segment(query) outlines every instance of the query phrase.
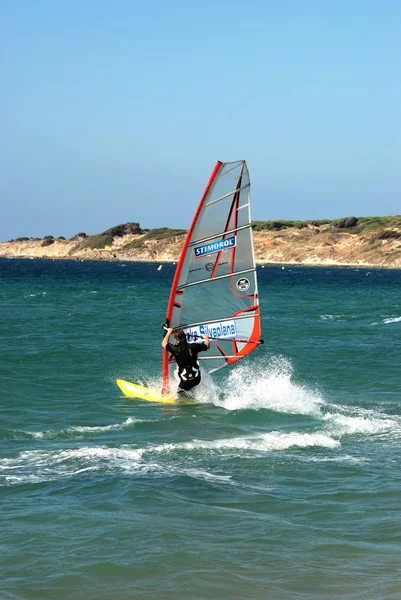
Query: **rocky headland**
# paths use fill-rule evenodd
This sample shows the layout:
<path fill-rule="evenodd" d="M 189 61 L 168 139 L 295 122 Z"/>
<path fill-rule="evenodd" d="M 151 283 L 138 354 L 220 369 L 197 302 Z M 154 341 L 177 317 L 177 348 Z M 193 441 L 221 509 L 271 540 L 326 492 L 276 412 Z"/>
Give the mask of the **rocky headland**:
<path fill-rule="evenodd" d="M 253 232 L 256 259 L 258 263 L 272 264 L 326 265 L 401 268 L 401 216 L 389 217 L 351 217 L 335 220 L 305 221 L 254 221 Z M 177 261 L 182 246 L 186 230 L 162 228 L 152 230 L 142 229 L 138 223 L 128 223 L 113 227 L 99 234 L 89 235 L 83 232 L 78 233 L 69 239 L 48 235 L 41 239 L 24 237 L 0 243 L 0 257 L 93 260 L 146 261 Z"/>

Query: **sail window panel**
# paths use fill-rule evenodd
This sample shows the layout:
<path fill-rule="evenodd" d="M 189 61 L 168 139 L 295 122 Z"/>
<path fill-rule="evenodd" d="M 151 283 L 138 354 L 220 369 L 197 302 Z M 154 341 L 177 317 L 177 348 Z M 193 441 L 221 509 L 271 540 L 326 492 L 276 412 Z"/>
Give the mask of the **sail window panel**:
<path fill-rule="evenodd" d="M 207 198 L 206 203 L 211 202 L 222 196 L 223 196 L 229 192 L 234 191 L 239 187 L 238 184 L 242 172 L 241 185 L 249 184 L 249 177 L 244 175 L 244 166 L 241 161 L 234 170 L 231 165 L 224 165 L 219 172 L 218 176 L 213 185 Z"/>
<path fill-rule="evenodd" d="M 182 279 L 182 284 L 186 283 L 190 283 L 207 280 L 213 277 L 230 274 L 230 269 L 232 250 L 223 250 L 223 251 L 197 258 L 190 253 L 186 262 L 185 267 L 188 275 Z"/>
<path fill-rule="evenodd" d="M 248 269 L 253 267 L 254 265 L 252 249 L 253 248 L 252 241 L 252 231 L 249 227 L 249 229 L 241 230 L 237 232 L 236 239 L 236 245 L 234 253 L 234 261 L 233 272 L 236 272 Z"/>
<path fill-rule="evenodd" d="M 227 229 L 231 229 L 233 227 L 227 227 L 228 217 L 234 198 L 235 192 L 234 192 L 219 202 L 211 205 L 204 208 L 193 235 L 191 241 L 192 242 L 223 232 Z"/>
<path fill-rule="evenodd" d="M 201 246 L 195 245 L 190 247 L 184 261 L 179 283 L 179 287 L 187 284 L 206 280 L 228 274 L 234 272 L 245 270 L 254 267 L 253 261 L 251 229 L 247 228 L 239 231 L 229 236 L 233 246 L 214 251 L 213 250 L 214 239 L 208 242 L 204 242 Z M 206 249 L 210 248 L 212 250 L 197 257 L 197 252 L 199 248 Z M 223 241 L 227 238 L 222 237 L 216 242 Z"/>
<path fill-rule="evenodd" d="M 198 258 L 195 255 L 194 247 L 187 255 L 184 264 L 178 287 L 199 281 L 203 281 L 238 272 L 254 268 L 252 249 L 251 228 L 239 231 L 236 233 L 236 245 L 232 248 L 225 249 L 220 251 L 207 254 Z"/>
<path fill-rule="evenodd" d="M 215 185 L 216 193 L 212 192 L 212 197 L 216 199 L 219 195 L 223 195 L 218 191 L 226 189 L 227 190 L 237 188 L 249 184 L 249 174 L 245 161 L 239 161 L 234 169 L 232 164 L 225 163 L 219 172 Z"/>
<path fill-rule="evenodd" d="M 180 318 L 182 323 L 194 323 L 206 321 L 212 321 L 231 317 L 236 313 L 252 306 L 254 302 L 254 298 L 250 298 L 236 290 L 234 295 L 231 283 L 235 284 L 234 282 L 235 278 L 230 277 L 225 279 L 217 280 L 202 284 L 186 288 L 183 295 Z M 254 287 L 253 277 L 249 279 L 250 283 Z"/>
<path fill-rule="evenodd" d="M 206 238 L 224 239 L 236 234 L 236 229 L 245 227 L 250 224 L 249 209 L 244 207 L 244 210 L 233 210 L 229 219 L 228 213 L 232 205 L 233 199 L 233 195 L 225 208 L 224 214 L 218 209 L 218 205 L 213 205 L 204 209 L 201 219 L 195 229 L 191 238 L 191 247 L 198 246 L 203 244 L 202 240 Z M 226 234 L 225 232 L 232 232 Z"/>
<path fill-rule="evenodd" d="M 245 204 L 249 204 L 250 193 L 249 178 L 248 172 L 243 162 L 240 162 L 237 169 L 232 169 L 232 165 L 225 165 L 204 201 L 203 208 L 194 232 L 192 236 L 191 243 L 209 236 L 215 235 L 238 226 L 246 225 L 250 221 L 249 213 L 249 209 L 236 211 L 235 208 L 239 208 Z M 233 206 L 233 202 L 236 197 L 238 188 L 240 189 L 236 207 Z"/>
<path fill-rule="evenodd" d="M 205 353 L 200 353 L 198 358 L 207 357 L 207 359 L 202 364 L 202 369 L 206 370 L 210 373 L 225 366 L 227 361 L 222 357 L 231 357 L 233 354 L 233 345 L 231 341 L 225 340 L 218 340 L 214 341 L 212 340 L 210 345 L 210 349 Z"/>
<path fill-rule="evenodd" d="M 237 232 L 236 246 L 226 249 L 208 254 L 197 258 L 193 252 L 188 253 L 184 263 L 184 267 L 180 278 L 179 287 L 187 284 L 211 279 L 237 272 L 253 268 L 251 230 L 250 229 Z"/>
<path fill-rule="evenodd" d="M 193 246 L 197 245 L 202 244 L 206 242 L 213 242 L 217 239 L 221 239 L 222 237 L 226 238 L 232 235 L 236 235 L 237 231 L 248 228 L 252 227 L 251 223 L 246 223 L 240 227 L 239 226 L 231 228 L 229 223 L 226 230 L 216 233 L 213 235 L 206 238 L 200 239 L 189 243 L 189 248 L 195 247 Z"/>
<path fill-rule="evenodd" d="M 244 160 L 239 160 L 241 161 L 237 161 L 222 163 L 218 176 L 218 178 L 222 179 L 227 177 L 236 178 L 245 170 L 247 171 L 247 167 Z"/>
<path fill-rule="evenodd" d="M 185 260 L 178 287 L 193 283 L 205 281 L 234 273 L 248 270 L 253 268 L 251 229 L 248 229 L 237 232 L 236 247 L 224 250 L 196 258 L 193 251 L 188 253 Z M 253 288 L 247 294 L 254 293 Z M 243 275 L 249 279 L 247 274 Z M 208 285 L 212 285 L 211 281 Z"/>
<path fill-rule="evenodd" d="M 251 337 L 254 325 L 254 312 L 249 313 L 249 319 L 236 319 L 236 325 L 237 335 L 238 339 L 247 340 Z"/>
<path fill-rule="evenodd" d="M 197 240 L 201 240 L 207 237 L 216 236 L 220 235 L 224 238 L 224 232 L 235 228 L 237 225 L 235 221 L 235 211 L 230 209 L 233 207 L 234 194 L 232 194 L 219 203 L 206 207 L 202 211 L 201 216 L 194 231 L 191 241 L 191 243 L 195 243 Z"/>

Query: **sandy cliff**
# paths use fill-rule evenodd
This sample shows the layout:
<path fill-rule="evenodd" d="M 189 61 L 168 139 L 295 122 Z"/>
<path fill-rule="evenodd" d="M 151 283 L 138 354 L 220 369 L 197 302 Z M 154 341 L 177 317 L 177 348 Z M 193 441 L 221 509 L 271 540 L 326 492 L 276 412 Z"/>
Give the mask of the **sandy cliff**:
<path fill-rule="evenodd" d="M 361 228 L 339 229 L 328 223 L 320 226 L 308 225 L 267 230 L 255 228 L 253 233 L 256 258 L 259 263 L 272 263 L 318 265 L 352 265 L 392 267 L 401 267 L 401 227 L 377 227 L 371 230 Z M 138 233 L 124 233 L 130 223 L 93 236 L 77 235 L 72 240 L 52 239 L 50 235 L 45 239 L 24 239 L 20 241 L 0 242 L 0 257 L 28 257 L 58 259 L 101 260 L 168 261 L 177 261 L 184 238 L 182 230 L 161 229 Z M 124 231 L 115 237 L 112 232 L 122 227 Z"/>

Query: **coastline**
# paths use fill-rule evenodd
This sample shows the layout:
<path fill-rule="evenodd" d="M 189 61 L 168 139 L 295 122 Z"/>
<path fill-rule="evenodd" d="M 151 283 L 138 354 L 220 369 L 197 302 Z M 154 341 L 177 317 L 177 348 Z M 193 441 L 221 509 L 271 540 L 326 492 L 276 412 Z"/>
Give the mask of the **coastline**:
<path fill-rule="evenodd" d="M 260 265 L 293 266 L 346 267 L 370 269 L 377 268 L 401 269 L 401 228 L 397 227 L 358 231 L 334 229 L 331 225 L 317 226 L 310 226 L 300 227 L 290 227 L 278 230 L 254 229 L 253 236 L 256 263 Z M 90 235 L 78 234 L 69 240 L 47 236 L 42 239 L 23 238 L 0 243 L 0 257 L 7 258 L 95 261 L 126 261 L 160 263 L 177 263 L 185 236 L 182 231 L 163 229 L 111 235 L 110 232 L 133 224 L 128 224 L 99 234 Z"/>
<path fill-rule="evenodd" d="M 4 255 L 0 253 L 0 259 L 15 260 L 37 260 L 60 261 L 87 262 L 134 262 L 142 264 L 151 263 L 159 265 L 170 265 L 175 266 L 177 262 L 167 259 L 146 258 L 140 259 L 141 258 L 105 257 L 96 258 L 90 257 L 82 258 L 62 256 L 50 257 L 52 256 L 25 256 L 21 255 L 15 256 Z M 357 268 L 373 270 L 385 269 L 388 270 L 401 270 L 401 265 L 397 265 L 365 263 L 323 262 L 288 262 L 256 260 L 256 265 L 260 267 L 291 267 L 342 268 Z"/>

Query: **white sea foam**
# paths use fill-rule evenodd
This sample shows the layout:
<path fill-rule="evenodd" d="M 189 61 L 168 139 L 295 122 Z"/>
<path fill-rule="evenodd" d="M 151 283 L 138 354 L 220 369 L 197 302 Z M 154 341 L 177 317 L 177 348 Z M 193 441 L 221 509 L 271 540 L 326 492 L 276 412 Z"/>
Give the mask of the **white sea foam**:
<path fill-rule="evenodd" d="M 238 365 L 231 372 L 225 385 L 224 393 L 219 396 L 212 383 L 210 396 L 218 396 L 213 402 L 228 410 L 249 409 L 267 409 L 282 413 L 307 415 L 319 420 L 326 424 L 324 434 L 337 441 L 344 435 L 388 435 L 389 439 L 401 438 L 401 419 L 394 417 L 389 417 L 379 411 L 360 408 L 343 406 L 330 403 L 323 399 L 320 393 L 303 384 L 299 384 L 292 381 L 292 367 L 290 361 L 278 357 L 268 362 L 263 359 L 244 365 Z"/>
<path fill-rule="evenodd" d="M 401 317 L 389 317 L 387 318 L 382 318 L 384 319 L 380 322 L 375 322 L 371 323 L 372 326 L 385 325 L 397 323 L 401 322 Z"/>
<path fill-rule="evenodd" d="M 210 450 L 224 453 L 224 451 L 241 451 L 264 452 L 283 450 L 293 447 L 303 448 L 317 446 L 332 448 L 339 447 L 341 443 L 324 432 L 306 433 L 296 432 L 284 433 L 276 431 L 260 434 L 254 434 L 247 436 L 207 441 L 205 440 L 192 440 L 194 441 L 178 444 L 164 444 L 151 450 L 165 453 L 180 450 L 194 451 L 203 450 Z"/>
<path fill-rule="evenodd" d="M 115 430 L 121 430 L 140 422 L 148 422 L 148 420 L 136 419 L 128 417 L 124 422 L 120 423 L 102 426 L 73 426 L 63 430 L 49 430 L 34 432 L 36 431 L 27 431 L 28 434 L 37 439 L 59 436 L 61 434 L 72 434 L 78 433 L 82 434 L 87 433 L 89 434 L 94 433 L 105 432 Z"/>
<path fill-rule="evenodd" d="M 376 436 L 388 433 L 390 439 L 401 435 L 401 419 L 398 417 L 390 418 L 377 411 L 359 408 L 346 407 L 331 405 L 330 411 L 323 416 L 323 420 L 327 423 L 326 429 L 332 436 L 341 437 L 345 435 L 355 435 Z"/>
<path fill-rule="evenodd" d="M 292 455 L 288 455 L 286 456 L 295 462 L 310 463 L 321 463 L 352 464 L 359 465 L 368 461 L 368 458 L 356 457 L 351 455 L 339 454 L 332 456 L 328 456 L 304 455 L 300 454 Z"/>
<path fill-rule="evenodd" d="M 345 319 L 345 315 L 339 314 L 323 314 L 325 315 L 320 315 L 320 318 L 323 320 L 343 320 Z"/>
<path fill-rule="evenodd" d="M 218 394 L 219 390 L 207 373 L 203 372 L 202 375 L 202 383 L 191 392 L 196 402 L 200 404 L 204 404 L 213 402 L 213 398 Z M 162 379 L 159 377 L 155 377 L 149 378 L 140 373 L 136 377 L 135 381 L 140 385 L 147 387 L 156 393 L 159 393 L 162 388 Z M 175 393 L 179 383 L 177 372 L 174 371 L 172 380 L 170 381 L 171 393 Z"/>
<path fill-rule="evenodd" d="M 86 471 L 109 470 L 119 470 L 136 473 L 152 473 L 158 475 L 185 475 L 199 479 L 233 483 L 230 475 L 215 474 L 194 466 L 188 466 L 186 458 L 179 457 L 183 453 L 200 453 L 205 452 L 209 455 L 215 453 L 246 458 L 256 454 L 282 451 L 291 448 L 323 447 L 332 449 L 340 446 L 339 442 L 323 432 L 316 432 L 311 434 L 298 432 L 286 433 L 275 431 L 263 434 L 254 434 L 241 437 L 212 440 L 193 440 L 188 442 L 173 444 L 150 445 L 142 448 L 133 448 L 129 446 L 118 447 L 90 446 L 51 451 L 39 450 L 22 451 L 17 457 L 0 459 L 0 476 L 9 484 L 24 482 L 43 481 L 76 476 Z"/>
<path fill-rule="evenodd" d="M 313 390 L 304 385 L 298 384 L 292 381 L 292 367 L 290 362 L 283 358 L 279 357 L 269 360 L 261 359 L 250 364 L 236 366 L 230 373 L 224 387 L 224 391 L 220 398 L 213 402 L 228 410 L 249 409 L 268 409 L 283 413 L 300 414 L 319 416 L 321 411 L 321 407 L 325 402 L 319 392 Z"/>
<path fill-rule="evenodd" d="M 293 370 L 290 361 L 280 356 L 269 360 L 264 358 L 246 364 L 240 363 L 228 372 L 220 384 L 203 370 L 201 383 L 193 392 L 196 402 L 202 404 L 212 403 L 228 410 L 249 409 L 258 410 L 263 408 L 283 413 L 300 414 L 320 416 L 321 406 L 326 404 L 320 393 L 304 385 L 298 384 L 292 381 Z M 148 378 L 138 372 L 135 382 L 156 390 L 161 390 L 161 378 Z M 175 377 L 171 387 L 175 390 L 179 379 Z"/>
<path fill-rule="evenodd" d="M 401 317 L 392 317 L 394 318 L 390 318 L 384 319 L 383 323 L 386 324 L 390 324 L 394 323 L 401 322 Z"/>
<path fill-rule="evenodd" d="M 300 435 L 294 445 L 308 445 L 312 440 L 312 444 L 318 439 L 324 445 L 338 444 L 342 437 L 347 435 L 384 436 L 391 440 L 401 438 L 401 419 L 390 417 L 378 411 L 346 406 L 327 402 L 320 393 L 304 384 L 297 383 L 292 380 L 293 370 L 290 362 L 283 358 L 278 357 L 268 360 L 264 358 L 243 364 L 237 364 L 223 381 L 223 391 L 212 378 L 204 373 L 201 385 L 196 390 L 198 402 L 210 402 L 230 411 L 244 409 L 257 410 L 266 409 L 280 413 L 306 415 L 322 422 L 324 439 L 303 437 L 308 434 L 290 434 L 291 438 L 286 438 L 284 434 L 274 433 L 272 438 L 267 437 L 256 444 L 254 449 L 264 450 L 263 444 L 273 443 L 271 449 L 290 447 L 296 435 Z M 255 441 L 248 442 L 246 438 L 240 438 L 238 442 L 234 440 L 201 443 L 211 450 L 230 448 L 245 449 L 251 449 Z M 199 442 L 190 442 L 190 448 L 181 445 L 181 449 L 200 448 Z M 163 446 L 163 452 L 177 446 Z M 153 385 L 160 388 L 160 381 L 154 380 Z"/>
<path fill-rule="evenodd" d="M 35 297 L 47 295 L 46 294 L 45 290 L 44 292 L 40 292 L 26 295 L 25 298 Z"/>
<path fill-rule="evenodd" d="M 85 447 L 81 448 L 47 452 L 41 451 L 32 451 L 22 452 L 17 458 L 0 460 L 0 477 L 8 486 L 23 483 L 35 483 L 77 476 L 85 472 L 91 471 L 104 470 L 131 472 L 138 474 L 149 474 L 173 476 L 184 475 L 198 479 L 232 484 L 230 475 L 223 475 L 212 473 L 205 470 L 178 464 L 160 463 L 152 461 L 152 454 L 161 452 L 163 448 L 140 448 L 136 449 L 128 448 Z M 143 460 L 143 456 L 146 451 L 149 455 L 149 460 Z"/>

